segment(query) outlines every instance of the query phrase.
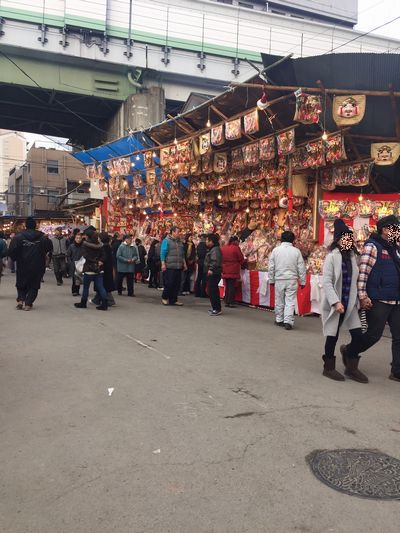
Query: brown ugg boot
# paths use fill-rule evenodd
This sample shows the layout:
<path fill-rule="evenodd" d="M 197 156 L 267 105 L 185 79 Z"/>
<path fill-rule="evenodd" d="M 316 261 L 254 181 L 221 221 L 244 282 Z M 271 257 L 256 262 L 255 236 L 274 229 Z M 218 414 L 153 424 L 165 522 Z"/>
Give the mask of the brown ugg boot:
<path fill-rule="evenodd" d="M 367 376 L 361 372 L 358 368 L 360 357 L 354 358 L 346 358 L 346 362 L 345 375 L 351 379 L 360 383 L 368 383 L 369 381 Z"/>
<path fill-rule="evenodd" d="M 344 376 L 335 369 L 336 357 L 331 358 L 327 358 L 324 354 L 323 358 L 324 364 L 323 375 L 326 377 L 336 381 L 343 381 L 345 380 Z"/>

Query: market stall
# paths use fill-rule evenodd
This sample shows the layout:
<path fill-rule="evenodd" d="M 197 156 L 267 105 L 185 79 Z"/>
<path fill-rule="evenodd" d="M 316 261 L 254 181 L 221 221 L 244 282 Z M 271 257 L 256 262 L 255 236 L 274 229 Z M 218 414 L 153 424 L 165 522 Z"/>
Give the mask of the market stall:
<path fill-rule="evenodd" d="M 340 216 L 354 227 L 360 246 L 379 217 L 399 210 L 398 195 L 382 196 L 383 175 L 390 191 L 397 191 L 398 160 L 400 147 L 390 136 L 377 135 L 371 130 L 371 115 L 382 109 L 382 101 L 389 104 L 400 95 L 394 92 L 349 88 L 327 89 L 320 80 L 308 88 L 272 85 L 257 77 L 248 83 L 232 85 L 228 91 L 185 113 L 121 140 L 123 147 L 113 142 L 112 152 L 105 146 L 74 155 L 86 164 L 88 177 L 105 193 L 105 216 L 110 231 L 125 231 L 141 237 L 147 245 L 154 238 L 161 239 L 173 223 L 179 225 L 183 233 L 201 234 L 211 232 L 219 233 L 223 242 L 235 233 L 241 237 L 241 248 L 247 259 L 248 268 L 243 273 L 238 300 L 257 306 L 274 307 L 274 294 L 268 282 L 268 258 L 283 231 L 289 229 L 295 233 L 299 247 L 307 263 L 308 281 L 306 288 L 299 291 L 298 304 L 300 314 L 318 312 L 322 294 L 321 273 L 327 245 L 331 240 L 333 218 Z M 364 121 L 368 124 L 367 133 L 359 129 Z M 398 139 L 400 135 L 396 122 L 393 127 Z"/>

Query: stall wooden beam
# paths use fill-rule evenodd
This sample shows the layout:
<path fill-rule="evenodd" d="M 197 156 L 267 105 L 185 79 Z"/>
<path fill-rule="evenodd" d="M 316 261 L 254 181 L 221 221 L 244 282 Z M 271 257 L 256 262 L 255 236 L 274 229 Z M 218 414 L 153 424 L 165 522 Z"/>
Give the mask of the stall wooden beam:
<path fill-rule="evenodd" d="M 354 95 L 361 95 L 381 97 L 389 97 L 392 93 L 389 91 L 381 91 L 361 90 L 349 89 L 329 88 L 325 89 L 328 94 L 345 95 L 353 94 Z M 269 91 L 280 91 L 284 92 L 289 91 L 293 92 L 298 90 L 300 86 L 283 86 L 263 84 L 249 83 L 231 82 L 231 87 L 238 87 L 251 88 Z M 322 91 L 317 87 L 301 87 L 304 92 L 318 94 Z M 400 97 L 400 91 L 393 91 L 393 96 L 397 98 Z"/>
<path fill-rule="evenodd" d="M 179 129 L 185 133 L 190 135 L 191 134 L 195 131 L 191 126 L 184 121 L 184 119 L 178 119 L 174 117 L 171 115 L 167 115 L 168 117 L 169 118 L 174 121 L 174 122 Z"/>
<path fill-rule="evenodd" d="M 370 135 L 354 134 L 353 132 L 352 136 L 354 139 L 358 139 L 370 141 L 391 142 L 395 142 L 399 140 L 395 137 L 390 137 L 378 136 Z"/>

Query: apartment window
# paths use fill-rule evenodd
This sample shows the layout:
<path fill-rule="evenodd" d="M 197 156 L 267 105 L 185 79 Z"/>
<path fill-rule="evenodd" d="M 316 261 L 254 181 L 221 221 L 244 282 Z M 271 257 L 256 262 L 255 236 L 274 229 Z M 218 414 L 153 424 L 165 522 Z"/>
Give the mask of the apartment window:
<path fill-rule="evenodd" d="M 59 191 L 55 189 L 48 189 L 48 203 L 51 204 L 56 204 L 57 200 L 57 197 L 59 193 Z"/>
<path fill-rule="evenodd" d="M 250 9 L 254 9 L 254 5 L 244 2 L 239 1 L 238 4 L 240 7 L 244 7 Z"/>
<path fill-rule="evenodd" d="M 48 160 L 47 163 L 47 172 L 50 174 L 58 174 L 59 172 L 59 162 L 56 160 Z"/>

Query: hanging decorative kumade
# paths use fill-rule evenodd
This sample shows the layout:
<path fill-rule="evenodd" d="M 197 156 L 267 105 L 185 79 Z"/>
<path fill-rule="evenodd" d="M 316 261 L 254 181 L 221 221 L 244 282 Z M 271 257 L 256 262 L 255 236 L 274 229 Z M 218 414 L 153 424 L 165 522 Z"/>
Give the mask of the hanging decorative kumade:
<path fill-rule="evenodd" d="M 171 147 L 160 148 L 160 166 L 162 166 L 163 167 L 168 165 L 169 163 L 170 151 Z"/>
<path fill-rule="evenodd" d="M 224 135 L 224 125 L 222 124 L 212 128 L 211 133 L 211 143 L 212 145 L 217 146 L 224 144 L 225 140 Z"/>
<path fill-rule="evenodd" d="M 365 186 L 369 184 L 370 175 L 373 164 L 373 162 L 368 162 L 364 163 L 356 163 L 349 165 L 344 165 L 339 167 L 335 167 L 333 170 L 334 181 L 336 186 L 350 186 L 361 187 Z"/>
<path fill-rule="evenodd" d="M 275 143 L 275 138 L 273 137 L 270 137 L 262 139 L 259 142 L 259 156 L 260 160 L 264 161 L 268 161 L 274 159 L 276 154 Z"/>
<path fill-rule="evenodd" d="M 210 131 L 206 133 L 199 136 L 199 151 L 200 155 L 203 155 L 210 151 L 211 147 Z"/>
<path fill-rule="evenodd" d="M 259 143 L 257 142 L 253 143 L 243 146 L 243 156 L 244 164 L 247 166 L 255 166 L 258 164 L 259 160 Z"/>
<path fill-rule="evenodd" d="M 301 88 L 295 91 L 296 100 L 296 109 L 294 117 L 294 120 L 306 124 L 315 124 L 319 122 L 320 115 L 322 111 L 321 97 L 317 95 L 308 94 L 303 92 Z"/>
<path fill-rule="evenodd" d="M 364 116 L 366 105 L 366 95 L 349 95 L 347 96 L 335 96 L 333 100 L 332 113 L 333 111 L 333 119 L 338 126 L 351 126 L 360 123 Z"/>
<path fill-rule="evenodd" d="M 146 181 L 147 185 L 154 185 L 156 181 L 156 174 L 155 170 L 147 170 L 146 175 Z"/>
<path fill-rule="evenodd" d="M 242 134 L 241 125 L 241 118 L 238 118 L 225 123 L 225 139 L 231 141 L 240 139 Z"/>
<path fill-rule="evenodd" d="M 322 189 L 327 191 L 331 191 L 335 190 L 336 187 L 332 168 L 325 168 L 320 170 L 321 184 Z"/>
<path fill-rule="evenodd" d="M 259 123 L 258 110 L 256 109 L 244 116 L 244 130 L 246 134 L 250 134 L 250 135 L 258 132 L 259 130 Z"/>
<path fill-rule="evenodd" d="M 398 159 L 400 155 L 400 143 L 372 143 L 371 146 L 371 156 L 374 160 L 374 163 L 379 166 L 386 166 L 393 165 Z"/>
<path fill-rule="evenodd" d="M 213 168 L 214 172 L 219 173 L 225 173 L 227 169 L 227 153 L 225 152 L 219 152 L 221 153 L 216 153 L 214 156 L 214 163 Z"/>
<path fill-rule="evenodd" d="M 144 153 L 144 168 L 150 168 L 155 165 L 154 164 L 153 152 L 151 151 L 147 151 L 145 152 Z"/>
<path fill-rule="evenodd" d="M 243 152 L 241 147 L 233 149 L 232 150 L 231 154 L 232 164 L 232 169 L 239 170 L 243 168 L 244 166 L 243 156 Z"/>
<path fill-rule="evenodd" d="M 327 140 L 324 141 L 325 153 L 325 158 L 327 163 L 337 163 L 343 160 L 347 159 L 344 142 L 344 138 L 341 133 L 337 133 L 329 136 Z"/>
<path fill-rule="evenodd" d="M 295 129 L 293 128 L 277 135 L 277 147 L 279 156 L 283 156 L 291 154 L 295 149 Z"/>

